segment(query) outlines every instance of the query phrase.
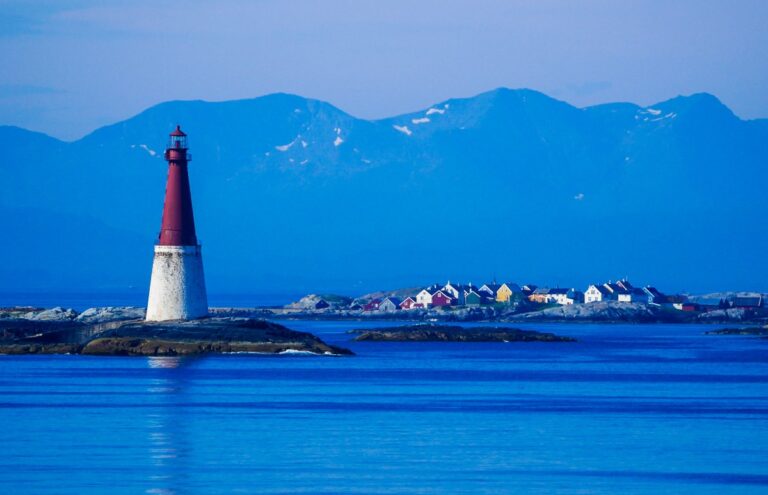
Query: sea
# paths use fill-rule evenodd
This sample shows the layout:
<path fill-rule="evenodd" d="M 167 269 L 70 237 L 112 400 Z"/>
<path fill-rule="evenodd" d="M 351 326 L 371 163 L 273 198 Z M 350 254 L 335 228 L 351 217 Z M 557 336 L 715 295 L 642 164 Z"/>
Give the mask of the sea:
<path fill-rule="evenodd" d="M 768 341 L 749 337 L 705 335 L 716 327 L 703 325 L 559 324 L 525 324 L 520 327 L 576 337 L 574 343 L 400 343 L 351 341 L 350 330 L 392 324 L 380 322 L 281 320 L 289 328 L 313 333 L 329 343 L 353 349 L 355 356 L 344 357 L 291 354 L 274 356 L 241 354 L 187 358 L 56 356 L 0 356 L 0 494 L 504 494 L 768 494 Z"/>

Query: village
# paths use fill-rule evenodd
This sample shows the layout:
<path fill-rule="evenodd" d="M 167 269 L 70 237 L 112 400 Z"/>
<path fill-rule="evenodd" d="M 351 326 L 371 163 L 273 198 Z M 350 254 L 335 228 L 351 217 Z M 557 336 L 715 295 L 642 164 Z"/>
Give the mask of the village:
<path fill-rule="evenodd" d="M 759 294 L 735 294 L 722 297 L 697 297 L 680 294 L 666 294 L 650 285 L 640 287 L 632 285 L 626 278 L 614 282 L 610 281 L 600 284 L 591 284 L 583 291 L 572 288 L 556 288 L 540 287 L 532 284 L 500 283 L 493 282 L 477 286 L 470 284 L 465 285 L 449 282 L 444 285 L 436 284 L 420 289 L 397 291 L 378 297 L 364 297 L 352 300 L 339 301 L 321 297 L 312 301 L 312 310 L 343 309 L 348 311 L 370 313 L 390 313 L 436 309 L 450 310 L 454 308 L 491 307 L 515 307 L 520 311 L 534 311 L 551 307 L 604 302 L 633 303 L 661 307 L 684 312 L 705 312 L 735 308 L 755 311 L 763 307 L 763 297 Z"/>

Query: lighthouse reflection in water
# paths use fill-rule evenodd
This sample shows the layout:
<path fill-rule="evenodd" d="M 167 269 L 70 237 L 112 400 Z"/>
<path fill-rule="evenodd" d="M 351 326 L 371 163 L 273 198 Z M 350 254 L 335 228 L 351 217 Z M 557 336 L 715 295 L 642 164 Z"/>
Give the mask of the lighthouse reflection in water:
<path fill-rule="evenodd" d="M 186 391 L 185 367 L 193 362 L 193 358 L 171 357 L 149 357 L 147 363 L 156 375 L 151 379 L 146 393 L 155 399 L 155 407 L 148 412 L 145 420 L 148 439 L 150 467 L 148 474 L 146 494 L 175 495 L 185 492 L 184 482 L 188 474 L 187 458 L 191 448 L 185 427 L 186 419 L 186 412 L 184 407 Z"/>

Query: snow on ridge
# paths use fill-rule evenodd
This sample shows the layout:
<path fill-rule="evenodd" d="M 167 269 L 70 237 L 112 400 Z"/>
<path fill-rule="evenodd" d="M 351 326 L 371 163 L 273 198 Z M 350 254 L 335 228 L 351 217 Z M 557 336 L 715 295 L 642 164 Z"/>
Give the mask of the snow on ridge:
<path fill-rule="evenodd" d="M 415 118 L 411 120 L 414 125 L 420 125 L 418 124 L 428 123 L 431 121 L 430 118 L 426 117 L 421 117 L 423 118 Z"/>
<path fill-rule="evenodd" d="M 650 108 L 646 108 L 645 111 L 655 116 L 657 116 L 661 114 L 661 110 Z"/>
<path fill-rule="evenodd" d="M 426 113 L 427 116 L 435 114 L 443 114 L 447 111 L 444 109 L 440 109 L 432 107 L 427 110 Z M 447 109 L 447 104 L 446 107 Z"/>
<path fill-rule="evenodd" d="M 394 125 L 393 124 L 393 128 L 400 132 L 401 132 L 409 136 L 411 136 L 413 132 L 409 129 L 407 125 L 402 126 Z"/>
<path fill-rule="evenodd" d="M 294 140 L 287 144 L 283 145 L 275 146 L 275 149 L 282 152 L 288 151 L 299 139 L 298 135 Z"/>
<path fill-rule="evenodd" d="M 135 148 L 137 147 L 142 149 L 146 151 L 149 155 L 153 157 L 157 155 L 156 151 L 150 148 L 145 144 L 140 144 L 138 145 L 131 145 L 131 148 Z"/>

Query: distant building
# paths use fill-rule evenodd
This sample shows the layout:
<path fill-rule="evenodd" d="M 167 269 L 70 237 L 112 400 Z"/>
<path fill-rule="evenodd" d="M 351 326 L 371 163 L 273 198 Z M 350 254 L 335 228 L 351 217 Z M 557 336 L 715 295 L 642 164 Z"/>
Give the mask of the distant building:
<path fill-rule="evenodd" d="M 603 284 L 603 287 L 608 290 L 609 294 L 607 299 L 622 302 L 631 302 L 631 298 L 628 294 L 630 293 L 623 286 L 618 283 L 613 283 L 610 282 Z"/>
<path fill-rule="evenodd" d="M 376 298 L 372 300 L 363 306 L 363 311 L 370 312 L 379 311 L 379 307 L 381 303 L 381 299 Z"/>
<path fill-rule="evenodd" d="M 584 293 L 584 302 L 587 303 L 599 302 L 610 299 L 611 293 L 607 288 L 602 285 L 593 285 L 595 284 L 589 286 L 587 290 Z"/>
<path fill-rule="evenodd" d="M 569 293 L 571 289 L 563 288 L 552 288 L 554 289 L 549 289 L 546 300 L 547 303 L 555 303 L 561 305 L 566 305 L 573 304 L 573 299 L 568 297 Z"/>
<path fill-rule="evenodd" d="M 695 303 L 691 302 L 685 302 L 680 305 L 680 310 L 684 311 L 685 312 L 691 312 L 698 311 L 699 309 L 699 305 Z"/>
<path fill-rule="evenodd" d="M 629 292 L 631 292 L 634 288 L 630 282 L 626 279 L 623 279 L 616 282 L 616 285 L 620 287 Z"/>
<path fill-rule="evenodd" d="M 437 290 L 432 296 L 432 307 L 438 307 L 449 306 L 455 304 L 457 300 L 447 291 Z"/>
<path fill-rule="evenodd" d="M 482 285 L 478 290 L 478 292 L 483 293 L 490 299 L 496 300 L 498 291 L 501 285 L 494 282 L 494 283 Z"/>
<path fill-rule="evenodd" d="M 495 299 L 497 302 L 508 303 L 515 297 L 522 296 L 523 292 L 519 285 L 512 283 L 502 283 L 497 290 L 495 295 Z"/>
<path fill-rule="evenodd" d="M 465 304 L 465 286 L 455 283 L 451 283 L 449 280 L 448 283 L 442 288 L 443 292 L 451 295 L 455 299 L 457 304 L 461 305 Z"/>
<path fill-rule="evenodd" d="M 383 312 L 394 312 L 400 309 L 401 300 L 396 297 L 391 296 L 383 299 L 379 305 L 378 311 Z"/>
<path fill-rule="evenodd" d="M 427 308 L 431 307 L 433 303 L 432 299 L 434 293 L 441 289 L 436 284 L 421 290 L 416 296 L 416 300 L 417 304 L 420 304 L 422 308 Z"/>
<path fill-rule="evenodd" d="M 478 306 L 488 304 L 492 301 L 488 295 L 484 292 L 480 292 L 474 289 L 471 289 L 465 293 L 465 305 L 470 306 Z"/>
<path fill-rule="evenodd" d="M 667 302 L 667 298 L 664 294 L 659 291 L 654 287 L 650 286 L 647 286 L 642 289 L 648 296 L 648 303 L 651 304 L 659 305 L 663 304 Z"/>
<path fill-rule="evenodd" d="M 584 302 L 584 293 L 580 291 L 571 288 L 566 295 L 565 302 L 566 305 L 576 304 L 580 304 Z"/>
<path fill-rule="evenodd" d="M 525 298 L 529 298 L 538 287 L 537 285 L 531 284 L 527 284 L 521 287 L 521 288 L 523 295 Z"/>
<path fill-rule="evenodd" d="M 549 302 L 549 298 L 550 288 L 538 288 L 533 291 L 533 293 L 527 298 L 532 302 L 540 304 L 545 304 Z"/>
<path fill-rule="evenodd" d="M 409 296 L 404 299 L 400 304 L 400 309 L 403 310 L 408 310 L 415 309 L 416 299 L 413 298 Z"/>

